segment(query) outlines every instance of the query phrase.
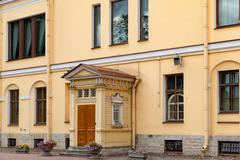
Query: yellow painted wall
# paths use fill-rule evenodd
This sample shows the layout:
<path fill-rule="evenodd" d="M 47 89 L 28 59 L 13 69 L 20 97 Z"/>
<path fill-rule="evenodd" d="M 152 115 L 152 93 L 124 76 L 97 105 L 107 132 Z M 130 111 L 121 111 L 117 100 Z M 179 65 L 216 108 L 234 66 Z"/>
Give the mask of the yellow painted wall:
<path fill-rule="evenodd" d="M 108 0 L 91 0 L 87 1 L 73 0 L 69 1 L 55 0 L 54 13 L 54 38 L 53 63 L 58 63 L 112 56 L 141 52 L 194 45 L 203 43 L 202 36 L 203 32 L 202 23 L 203 16 L 202 9 L 202 0 L 150 0 L 149 13 L 150 19 L 149 24 L 150 40 L 143 42 L 138 42 L 137 0 L 129 0 L 129 43 L 124 45 L 114 46 L 109 47 L 109 36 L 110 30 L 109 25 L 110 21 L 109 11 L 110 4 Z M 122 64 L 117 64 L 107 66 L 118 69 L 139 77 L 141 81 L 137 89 L 137 134 L 202 135 L 204 130 L 203 110 L 203 55 L 190 55 L 183 57 L 183 66 L 174 66 L 172 57 L 166 57 L 149 61 L 133 62 Z M 46 74 L 36 74 L 38 75 L 21 76 L 1 79 L 2 87 L 2 94 L 5 100 L 1 102 L 2 114 L 2 133 L 21 133 L 20 128 L 27 128 L 26 132 L 37 133 L 48 132 L 46 127 L 33 126 L 32 98 L 30 92 L 32 84 L 40 80 L 47 82 Z M 240 121 L 239 115 L 218 115 L 216 109 L 217 109 L 216 98 L 217 79 L 216 71 L 224 69 L 240 69 L 240 62 L 239 47 L 234 50 L 213 51 L 210 55 L 211 87 L 211 123 L 213 135 L 240 135 L 239 124 L 218 124 L 217 121 Z M 2 21 L 0 26 L 2 42 L 1 45 L 2 71 L 45 65 L 47 64 L 47 56 L 9 62 L 6 62 L 7 48 L 7 22 L 17 19 L 46 12 L 47 6 L 46 0 L 37 3 L 1 13 Z M 185 103 L 184 124 L 173 124 L 163 123 L 163 95 L 164 91 L 163 87 L 164 75 L 174 73 L 184 73 L 184 99 Z M 68 133 L 68 124 L 64 124 L 65 116 L 65 85 L 66 81 L 60 78 L 65 72 L 52 72 L 53 88 L 53 133 Z M 7 98 L 5 95 L 5 89 L 11 84 L 16 84 L 20 90 L 20 96 L 30 95 L 30 100 L 20 100 L 20 122 L 19 127 L 7 127 Z M 239 25 L 229 28 L 215 29 L 215 11 L 214 0 L 209 2 L 209 24 L 210 42 L 224 41 L 235 39 L 239 39 L 240 31 Z M 92 45 L 92 4 L 102 3 L 102 28 L 101 32 L 102 38 L 102 47 L 98 49 L 91 49 Z M 12 7 L 29 2 L 31 0 L 21 0 L 0 7 L 0 10 L 5 10 Z M 236 62 L 231 62 L 221 63 L 230 60 Z"/>

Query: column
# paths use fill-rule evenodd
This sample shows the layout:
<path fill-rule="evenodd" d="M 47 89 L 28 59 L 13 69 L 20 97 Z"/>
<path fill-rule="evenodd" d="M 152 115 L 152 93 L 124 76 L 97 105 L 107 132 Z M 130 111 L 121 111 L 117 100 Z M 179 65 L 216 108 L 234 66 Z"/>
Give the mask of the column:
<path fill-rule="evenodd" d="M 104 133 L 105 127 L 105 96 L 106 88 L 105 90 L 104 86 L 98 86 L 96 90 L 97 95 L 96 98 L 96 134 L 95 138 L 96 142 L 101 144 L 101 145 L 105 146 L 105 137 Z"/>
<path fill-rule="evenodd" d="M 75 122 L 76 120 L 75 115 L 76 117 L 75 110 L 75 91 L 74 87 L 71 87 L 70 90 L 70 126 L 69 130 L 70 134 L 70 146 L 72 147 L 76 146 L 76 142 L 75 127 Z"/>

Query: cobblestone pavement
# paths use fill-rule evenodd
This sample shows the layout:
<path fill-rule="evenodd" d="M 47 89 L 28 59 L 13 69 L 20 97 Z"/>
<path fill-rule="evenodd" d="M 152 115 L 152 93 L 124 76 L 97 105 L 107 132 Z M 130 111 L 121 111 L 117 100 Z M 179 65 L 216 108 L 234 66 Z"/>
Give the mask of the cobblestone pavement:
<path fill-rule="evenodd" d="M 46 157 L 42 157 L 41 154 L 37 153 L 33 154 L 24 154 L 10 153 L 6 153 L 0 152 L 0 160 L 89 160 L 89 158 L 70 157 L 63 157 L 55 155 L 55 156 Z M 162 156 L 149 157 L 148 160 L 240 160 L 240 157 L 220 157 L 214 158 L 210 157 L 202 159 L 201 158 L 201 157 L 183 156 L 176 155 L 174 156 L 160 155 Z M 101 159 L 106 160 L 127 160 L 127 157 L 104 157 Z"/>

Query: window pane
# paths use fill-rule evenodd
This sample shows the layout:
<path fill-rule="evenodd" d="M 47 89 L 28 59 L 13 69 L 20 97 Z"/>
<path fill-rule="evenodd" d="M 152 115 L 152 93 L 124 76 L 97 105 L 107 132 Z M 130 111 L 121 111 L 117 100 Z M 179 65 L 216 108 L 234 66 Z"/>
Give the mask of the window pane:
<path fill-rule="evenodd" d="M 45 123 L 46 121 L 46 87 L 42 87 L 44 88 L 37 88 L 36 91 L 36 95 L 37 93 L 36 98 L 37 96 L 36 103 L 37 108 L 36 110 L 37 114 L 36 112 L 36 123 Z"/>
<path fill-rule="evenodd" d="M 42 16 L 38 16 L 36 19 L 37 31 L 37 53 L 38 57 L 40 55 L 44 55 L 45 53 L 45 15 L 40 15 Z"/>
<path fill-rule="evenodd" d="M 32 30 L 31 19 L 28 19 L 24 20 L 24 46 L 25 44 L 24 49 L 24 57 L 30 57 L 31 55 L 31 48 L 32 42 L 31 44 L 32 40 Z"/>
<path fill-rule="evenodd" d="M 233 83 L 239 83 L 239 72 L 238 71 L 234 73 L 233 74 Z"/>
<path fill-rule="evenodd" d="M 234 24 L 239 23 L 239 0 L 218 0 L 218 25 L 221 26 Z"/>
<path fill-rule="evenodd" d="M 141 0 L 140 3 L 141 1 L 140 7 L 141 11 L 140 9 L 140 28 L 141 32 L 140 37 L 141 40 L 146 39 L 148 39 L 148 0 Z"/>
<path fill-rule="evenodd" d="M 18 22 L 13 22 L 9 25 L 11 25 L 11 42 L 10 40 L 11 48 L 11 52 L 10 59 L 17 59 L 19 56 L 19 22 L 17 21 Z"/>
<path fill-rule="evenodd" d="M 229 84 L 230 82 L 230 73 L 223 73 L 225 72 L 221 73 L 222 84 Z"/>
<path fill-rule="evenodd" d="M 120 1 L 112 2 L 112 44 L 116 44 L 126 42 L 128 41 L 128 1 L 126 0 L 122 0 Z"/>
<path fill-rule="evenodd" d="M 100 25 L 101 21 L 101 16 L 100 9 L 101 11 L 100 7 L 101 9 L 100 4 L 99 6 L 95 6 L 94 9 L 94 47 L 99 47 L 101 44 L 100 45 L 101 41 L 100 43 L 101 32 L 100 34 L 101 30 L 101 23 Z"/>
<path fill-rule="evenodd" d="M 168 90 L 175 89 L 175 76 L 168 76 L 167 78 L 167 82 L 168 86 L 167 84 L 168 88 L 167 87 Z"/>
<path fill-rule="evenodd" d="M 179 75 L 178 77 L 177 75 L 177 89 L 181 89 L 182 91 L 183 87 L 183 75 Z"/>

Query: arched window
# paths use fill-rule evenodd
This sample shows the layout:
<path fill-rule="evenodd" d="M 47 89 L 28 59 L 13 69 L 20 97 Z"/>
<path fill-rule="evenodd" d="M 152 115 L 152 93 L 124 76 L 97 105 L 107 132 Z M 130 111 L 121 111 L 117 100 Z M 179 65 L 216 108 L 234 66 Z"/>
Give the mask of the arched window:
<path fill-rule="evenodd" d="M 168 105 L 168 120 L 183 120 L 184 116 L 184 104 L 183 100 L 184 98 L 182 94 L 174 94 L 169 98 Z"/>
<path fill-rule="evenodd" d="M 166 85 L 167 83 L 166 92 L 166 103 L 167 101 L 166 110 L 166 120 L 169 121 L 183 121 L 184 117 L 184 94 L 183 89 L 184 83 L 183 74 L 177 74 L 175 75 L 170 75 L 166 76 Z"/>

